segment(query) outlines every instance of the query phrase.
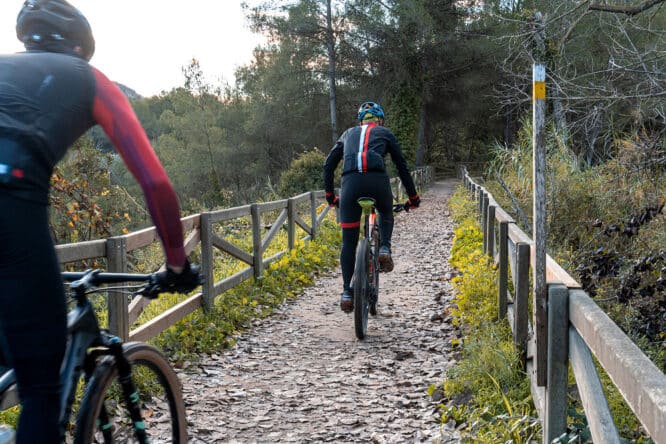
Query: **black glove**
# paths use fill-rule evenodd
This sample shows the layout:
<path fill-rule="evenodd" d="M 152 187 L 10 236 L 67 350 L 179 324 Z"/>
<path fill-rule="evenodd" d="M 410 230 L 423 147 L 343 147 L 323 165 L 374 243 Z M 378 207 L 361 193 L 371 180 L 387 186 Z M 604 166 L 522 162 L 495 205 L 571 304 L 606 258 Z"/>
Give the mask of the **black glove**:
<path fill-rule="evenodd" d="M 327 203 L 332 207 L 339 207 L 339 199 L 337 195 L 331 192 L 326 192 L 325 194 Z"/>
<path fill-rule="evenodd" d="M 153 273 L 146 288 L 142 290 L 139 294 L 152 299 L 157 298 L 160 293 L 187 293 L 191 291 L 201 284 L 203 280 L 200 271 L 199 265 L 191 265 L 187 259 L 181 273 L 176 273 L 167 267 L 164 271 Z"/>
<path fill-rule="evenodd" d="M 409 197 L 408 201 L 405 204 L 405 209 L 415 208 L 419 208 L 421 200 L 418 194 L 414 194 L 416 195 Z"/>

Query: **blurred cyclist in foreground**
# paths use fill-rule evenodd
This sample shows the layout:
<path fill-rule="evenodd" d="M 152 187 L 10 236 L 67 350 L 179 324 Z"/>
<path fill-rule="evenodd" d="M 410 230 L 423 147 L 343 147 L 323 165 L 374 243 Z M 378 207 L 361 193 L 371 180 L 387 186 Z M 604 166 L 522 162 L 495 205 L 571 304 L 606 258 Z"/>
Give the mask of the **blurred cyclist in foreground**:
<path fill-rule="evenodd" d="M 52 170 L 71 145 L 93 125 L 101 125 L 143 190 L 148 208 L 162 241 L 168 268 L 160 274 L 161 283 L 175 291 L 188 292 L 199 283 L 198 268 L 190 265 L 185 255 L 179 205 L 175 192 L 128 101 L 118 87 L 103 74 L 88 64 L 96 46 L 88 21 L 75 7 L 63 0 L 27 0 L 17 16 L 16 33 L 27 52 L 0 56 L 0 221 L 0 347 L 16 374 L 22 408 L 17 435 L 18 444 L 46 444 L 62 442 L 64 435 L 63 425 L 58 423 L 60 408 L 60 391 L 59 372 L 66 345 L 66 304 L 58 261 L 49 230 L 47 205 Z M 40 270 L 39 276 L 34 276 L 34 270 Z"/>

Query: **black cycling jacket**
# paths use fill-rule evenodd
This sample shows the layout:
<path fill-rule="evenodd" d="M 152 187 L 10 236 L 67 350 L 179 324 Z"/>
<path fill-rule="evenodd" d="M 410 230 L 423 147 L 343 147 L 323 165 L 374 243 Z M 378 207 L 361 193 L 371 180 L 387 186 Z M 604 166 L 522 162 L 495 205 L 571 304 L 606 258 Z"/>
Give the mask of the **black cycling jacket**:
<path fill-rule="evenodd" d="M 52 170 L 73 143 L 93 125 L 99 124 L 112 142 L 144 192 L 148 209 L 162 239 L 169 265 L 181 266 L 185 261 L 182 227 L 180 221 L 180 209 L 175 191 L 128 101 L 120 89 L 103 74 L 82 59 L 64 54 L 34 51 L 0 56 L 0 194 L 6 195 L 47 205 Z"/>
<path fill-rule="evenodd" d="M 415 186 L 399 144 L 394 134 L 387 128 L 376 123 L 365 124 L 347 129 L 340 137 L 330 152 L 324 164 L 324 183 L 325 191 L 332 193 L 334 189 L 334 172 L 339 162 L 343 159 L 342 175 L 354 173 L 381 172 L 387 173 L 384 158 L 388 153 L 396 167 L 400 178 L 405 189 L 410 197 L 417 194 Z"/>

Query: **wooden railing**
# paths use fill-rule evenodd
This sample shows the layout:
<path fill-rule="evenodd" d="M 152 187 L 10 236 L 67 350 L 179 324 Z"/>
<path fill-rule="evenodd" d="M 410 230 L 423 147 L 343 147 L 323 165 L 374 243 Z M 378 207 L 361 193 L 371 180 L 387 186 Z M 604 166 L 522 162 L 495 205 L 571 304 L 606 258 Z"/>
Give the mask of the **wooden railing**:
<path fill-rule="evenodd" d="M 666 377 L 596 304 L 567 272 L 548 256 L 546 262 L 547 300 L 543 307 L 534 302 L 532 314 L 528 312 L 528 301 L 533 293 L 530 287 L 530 267 L 534 262 L 534 244 L 532 239 L 519 229 L 512 217 L 502 209 L 487 190 L 476 182 L 463 167 L 460 174 L 465 185 L 478 202 L 479 218 L 483 233 L 483 251 L 490 255 L 498 265 L 499 274 L 498 311 L 500 318 L 507 318 L 512 328 L 514 344 L 523 355 L 527 372 L 531 379 L 532 394 L 535 406 L 543 422 L 544 437 L 542 442 L 548 443 L 566 433 L 568 363 L 571 365 L 594 443 L 621 443 L 609 409 L 595 365 L 594 357 L 610 378 L 654 442 L 658 444 L 666 444 Z M 512 282 L 513 293 L 509 292 L 509 278 Z"/>
<path fill-rule="evenodd" d="M 205 282 L 201 291 L 135 329 L 129 330 L 150 301 L 140 296 L 129 301 L 125 294 L 109 291 L 107 299 L 109 329 L 124 340 L 145 340 L 155 336 L 197 309 L 212 307 L 215 297 L 251 278 L 259 277 L 270 263 L 278 259 L 294 246 L 297 238 L 307 241 L 315 237 L 318 228 L 329 210 L 328 206 L 320 205 L 324 200 L 324 191 L 312 191 L 287 199 L 243 206 L 197 214 L 181 219 L 185 233 L 185 248 L 188 255 L 200 245 L 201 251 L 201 264 Z M 128 256 L 131 252 L 159 241 L 155 226 L 139 231 L 111 238 L 56 246 L 60 263 L 64 264 L 105 257 L 109 272 L 127 272 Z M 221 222 L 248 219 L 253 242 L 251 253 L 218 235 L 215 227 Z M 219 281 L 214 280 L 214 253 L 215 249 L 247 265 L 247 267 L 238 272 Z M 418 189 L 424 189 L 434 179 L 433 168 L 428 167 L 415 170 L 412 174 Z M 286 249 L 278 252 L 269 257 L 264 256 L 278 232 L 284 229 L 288 232 Z M 398 178 L 391 180 L 394 196 L 399 200 L 404 199 L 404 191 Z"/>

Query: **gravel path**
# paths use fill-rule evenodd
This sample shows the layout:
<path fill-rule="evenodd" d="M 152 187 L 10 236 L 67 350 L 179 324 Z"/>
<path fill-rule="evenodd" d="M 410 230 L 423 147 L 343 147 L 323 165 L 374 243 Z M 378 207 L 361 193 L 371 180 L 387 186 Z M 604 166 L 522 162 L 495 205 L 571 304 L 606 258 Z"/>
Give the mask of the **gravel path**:
<path fill-rule="evenodd" d="M 379 315 L 369 318 L 367 338 L 361 342 L 354 337 L 353 315 L 343 314 L 338 307 L 342 281 L 339 268 L 321 277 L 297 299 L 286 304 L 271 317 L 256 322 L 254 327 L 237 338 L 237 345 L 220 355 L 207 356 L 197 365 L 181 371 L 192 443 L 404 443 L 452 443 L 460 441 L 453 432 L 440 429 L 438 403 L 427 394 L 428 386 L 442 382 L 444 371 L 454 363 L 450 343 L 457 333 L 445 311 L 452 298 L 450 281 L 452 274 L 448 261 L 453 234 L 447 206 L 457 181 L 439 181 L 422 195 L 422 206 L 418 210 L 396 216 L 393 244 L 395 267 L 393 272 L 380 275 Z"/>

